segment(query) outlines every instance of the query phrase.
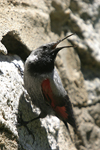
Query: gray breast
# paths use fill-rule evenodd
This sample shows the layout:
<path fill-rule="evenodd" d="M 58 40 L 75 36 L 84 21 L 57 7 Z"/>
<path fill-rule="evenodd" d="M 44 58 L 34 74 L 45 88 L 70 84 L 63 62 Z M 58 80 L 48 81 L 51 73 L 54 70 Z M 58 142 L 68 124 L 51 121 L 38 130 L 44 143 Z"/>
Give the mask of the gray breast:
<path fill-rule="evenodd" d="M 26 68 L 25 67 L 24 80 L 24 85 L 31 98 L 33 104 L 39 108 L 40 108 L 40 110 L 45 112 L 45 110 L 47 114 L 53 114 L 51 115 L 55 114 L 51 107 L 50 106 L 46 104 L 41 88 L 41 84 L 44 79 L 49 78 L 51 79 L 52 77 L 52 73 L 51 73 L 47 75 L 46 74 L 44 75 L 39 75 L 35 76 L 37 75 L 33 76 L 35 75 L 32 76 L 30 75 Z"/>

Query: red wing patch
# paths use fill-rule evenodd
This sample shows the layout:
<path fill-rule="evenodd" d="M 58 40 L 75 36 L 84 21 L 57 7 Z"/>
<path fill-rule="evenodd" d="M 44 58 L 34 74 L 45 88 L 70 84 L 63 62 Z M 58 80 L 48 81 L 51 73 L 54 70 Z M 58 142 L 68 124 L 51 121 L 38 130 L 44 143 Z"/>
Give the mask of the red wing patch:
<path fill-rule="evenodd" d="M 43 94 L 45 99 L 48 104 L 49 102 L 49 104 L 52 108 L 57 114 L 59 117 L 60 117 L 64 120 L 68 119 L 68 115 L 66 111 L 66 106 L 61 106 L 63 107 L 57 106 L 56 101 L 57 103 L 57 96 L 53 95 L 55 94 L 53 93 L 51 88 L 49 79 L 45 79 L 42 83 L 41 85 Z"/>
<path fill-rule="evenodd" d="M 56 106 L 55 110 L 54 108 L 55 113 L 56 111 L 58 115 L 62 118 L 64 119 L 62 120 L 64 120 L 68 119 L 68 115 L 66 111 L 66 107 L 65 106 L 61 107 Z"/>

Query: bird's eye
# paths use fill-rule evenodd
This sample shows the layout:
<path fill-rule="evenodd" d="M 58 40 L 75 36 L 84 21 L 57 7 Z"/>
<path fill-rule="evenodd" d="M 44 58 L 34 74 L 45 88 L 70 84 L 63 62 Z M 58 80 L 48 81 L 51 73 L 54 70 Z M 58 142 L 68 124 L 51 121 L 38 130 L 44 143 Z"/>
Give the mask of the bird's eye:
<path fill-rule="evenodd" d="M 47 49 L 47 46 L 43 46 L 43 50 Z"/>

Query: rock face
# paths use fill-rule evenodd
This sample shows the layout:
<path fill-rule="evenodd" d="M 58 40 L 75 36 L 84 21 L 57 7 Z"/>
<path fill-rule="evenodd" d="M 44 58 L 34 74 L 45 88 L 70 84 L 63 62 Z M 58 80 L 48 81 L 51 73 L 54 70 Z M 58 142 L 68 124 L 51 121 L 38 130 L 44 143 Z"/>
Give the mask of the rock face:
<path fill-rule="evenodd" d="M 100 34 L 100 16 L 100 0 L 79 0 L 40 0 L 1 0 L 0 3 L 0 69 L 0 137 L 0 149 L 23 150 L 23 149 L 28 150 L 55 150 L 65 150 L 69 149 L 74 150 L 78 149 L 83 150 L 96 150 L 100 149 L 100 77 Z M 23 78 L 20 73 L 18 68 L 16 66 L 20 66 L 24 71 L 24 62 L 31 51 L 43 44 L 51 42 L 61 38 L 71 33 L 76 33 L 66 41 L 62 42 L 61 45 L 67 45 L 74 44 L 77 46 L 75 49 L 71 48 L 60 52 L 57 57 L 55 64 L 61 77 L 63 85 L 68 92 L 70 98 L 73 105 L 74 109 L 75 116 L 78 127 L 78 133 L 74 133 L 73 129 L 69 126 L 72 138 L 74 142 L 71 142 L 70 138 L 66 129 L 63 123 L 59 121 L 56 117 L 51 116 L 47 116 L 46 118 L 38 120 L 28 124 L 26 127 L 22 126 L 19 127 L 15 125 L 22 114 L 23 120 L 29 120 L 35 117 L 40 113 L 39 109 L 33 106 L 29 97 L 23 86 Z M 8 54 L 6 56 L 2 54 Z"/>

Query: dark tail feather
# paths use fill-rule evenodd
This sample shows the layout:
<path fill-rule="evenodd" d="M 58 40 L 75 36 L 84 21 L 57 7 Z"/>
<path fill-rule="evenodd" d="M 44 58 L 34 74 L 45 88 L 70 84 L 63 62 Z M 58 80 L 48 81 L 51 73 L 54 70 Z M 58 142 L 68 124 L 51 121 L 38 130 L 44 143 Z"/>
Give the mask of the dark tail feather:
<path fill-rule="evenodd" d="M 73 142 L 70 132 L 67 122 L 63 121 L 67 129 L 72 142 Z"/>
<path fill-rule="evenodd" d="M 69 116 L 67 122 L 73 127 L 76 132 L 77 132 L 77 124 L 73 113 L 72 116 Z"/>

